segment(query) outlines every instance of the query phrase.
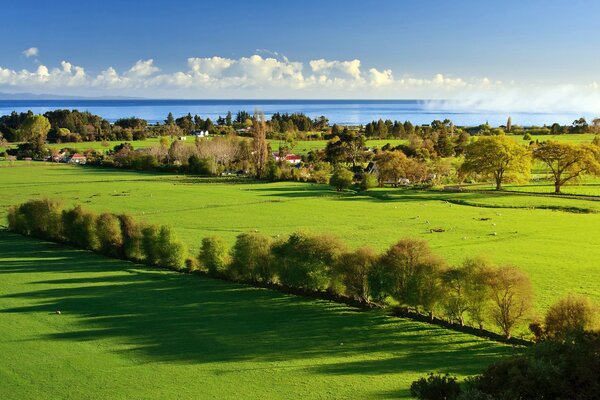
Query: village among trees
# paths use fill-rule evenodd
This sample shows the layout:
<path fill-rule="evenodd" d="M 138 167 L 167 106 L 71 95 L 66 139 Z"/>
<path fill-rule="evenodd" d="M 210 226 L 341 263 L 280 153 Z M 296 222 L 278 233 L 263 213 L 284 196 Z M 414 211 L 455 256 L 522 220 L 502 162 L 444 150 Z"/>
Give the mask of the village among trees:
<path fill-rule="evenodd" d="M 364 127 L 331 125 L 325 116 L 313 120 L 303 114 L 273 114 L 268 121 L 262 113 L 237 112 L 235 116 L 230 112 L 214 121 L 189 114 L 175 119 L 170 112 L 164 122 L 152 125 L 136 117 L 120 119 L 112 123 L 96 115 L 75 110 L 54 110 L 41 115 L 14 112 L 0 118 L 0 134 L 5 144 L 17 143 L 4 154 L 9 158 L 57 161 L 141 170 L 164 170 L 211 176 L 226 174 L 248 175 L 259 179 L 309 181 L 321 183 L 331 182 L 336 189 L 343 190 L 355 184 L 363 189 L 376 186 L 425 185 L 492 181 L 498 191 L 504 183 L 522 182 L 528 180 L 534 161 L 543 164 L 554 184 L 556 194 L 562 187 L 586 175 L 600 175 L 600 136 L 590 143 L 578 144 L 544 140 L 544 135 L 600 133 L 600 118 L 589 124 L 582 117 L 569 126 L 520 127 L 513 125 L 509 116 L 505 126 L 494 128 L 486 124 L 475 127 L 455 127 L 450 120 L 436 121 L 424 126 L 415 126 L 408 121 L 375 120 Z M 323 148 L 313 150 L 301 156 L 293 153 L 299 140 L 327 140 Z M 69 149 L 68 143 L 99 140 L 107 145 L 104 151 L 93 150 L 81 151 Z M 403 144 L 369 148 L 366 141 L 374 139 L 404 139 Z M 136 148 L 136 141 L 152 137 L 160 138 L 158 145 Z M 108 141 L 123 141 L 119 145 L 109 148 Z M 66 143 L 62 149 L 48 143 Z M 186 142 L 188 136 L 195 138 L 194 143 Z"/>

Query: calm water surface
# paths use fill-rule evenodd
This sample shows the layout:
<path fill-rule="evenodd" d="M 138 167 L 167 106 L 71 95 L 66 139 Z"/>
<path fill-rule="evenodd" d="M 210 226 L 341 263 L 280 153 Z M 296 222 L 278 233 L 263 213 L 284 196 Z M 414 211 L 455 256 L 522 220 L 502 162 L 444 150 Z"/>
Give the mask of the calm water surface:
<path fill-rule="evenodd" d="M 487 121 L 494 126 L 505 124 L 508 116 L 507 112 L 453 110 L 448 105 L 420 100 L 139 100 L 0 100 L 0 115 L 8 114 L 13 111 L 21 112 L 31 110 L 35 113 L 43 113 L 50 110 L 69 108 L 88 111 L 101 116 L 110 121 L 125 117 L 137 117 L 145 119 L 152 123 L 163 121 L 170 111 L 176 117 L 188 114 L 197 114 L 204 118 L 209 117 L 214 120 L 230 111 L 234 114 L 241 109 L 251 113 L 255 110 L 263 111 L 267 117 L 275 112 L 286 113 L 302 112 L 313 118 L 323 115 L 329 118 L 330 123 L 360 125 L 377 119 L 408 120 L 415 124 L 426 124 L 436 119 L 442 120 L 448 118 L 458 125 L 478 125 Z M 563 124 L 571 124 L 573 120 L 582 116 L 591 120 L 592 116 L 573 113 L 541 113 L 511 112 L 512 124 L 525 125 L 550 125 L 555 122 Z"/>

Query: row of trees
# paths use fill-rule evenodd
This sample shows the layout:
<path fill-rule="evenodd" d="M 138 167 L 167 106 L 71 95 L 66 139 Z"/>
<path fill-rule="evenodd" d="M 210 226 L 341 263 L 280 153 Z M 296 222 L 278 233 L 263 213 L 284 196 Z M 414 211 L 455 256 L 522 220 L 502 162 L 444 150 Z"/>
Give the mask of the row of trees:
<path fill-rule="evenodd" d="M 447 266 L 440 258 L 433 255 L 425 241 L 404 238 L 380 255 L 368 246 L 351 251 L 335 237 L 295 233 L 284 239 L 275 240 L 258 232 L 240 234 L 230 252 L 223 240 L 218 237 L 205 238 L 202 242 L 197 268 L 203 268 L 211 274 L 245 282 L 273 283 L 313 291 L 328 291 L 350 297 L 365 303 L 394 304 L 408 307 L 415 312 L 426 314 L 432 319 L 438 315 L 461 326 L 469 322 L 481 329 L 490 322 L 509 339 L 514 328 L 530 316 L 532 297 L 531 283 L 524 273 L 512 266 L 495 266 L 482 259 L 469 259 L 459 266 Z"/>
<path fill-rule="evenodd" d="M 586 298 L 569 296 L 560 300 L 547 310 L 543 324 L 532 324 L 531 329 L 538 339 L 537 343 L 516 356 L 500 360 L 488 367 L 479 375 L 469 378 L 461 385 L 452 376 L 431 374 L 412 383 L 411 388 L 411 396 L 424 400 L 521 399 L 600 399 L 600 334 L 597 330 L 597 309 Z"/>
<path fill-rule="evenodd" d="M 590 144 L 577 144 L 552 141 L 548 141 L 526 147 L 518 144 L 508 136 L 498 135 L 499 136 L 481 137 L 469 144 L 465 151 L 465 158 L 459 172 L 464 176 L 472 175 L 477 180 L 492 178 L 498 191 L 504 182 L 516 182 L 525 180 L 530 175 L 532 159 L 539 160 L 547 167 L 555 186 L 555 193 L 560 193 L 563 185 L 576 180 L 585 174 L 600 175 L 600 141 L 596 139 Z"/>
<path fill-rule="evenodd" d="M 532 290 L 528 277 L 514 266 L 495 266 L 481 259 L 468 259 L 458 266 L 449 266 L 441 259 L 433 254 L 424 240 L 402 239 L 381 254 L 368 247 L 350 250 L 338 239 L 332 236 L 294 233 L 286 238 L 274 238 L 255 232 L 240 234 L 230 250 L 221 237 L 203 238 L 198 258 L 188 258 L 186 247 L 168 227 L 136 222 L 130 215 L 105 213 L 95 214 L 84 210 L 80 207 L 64 208 L 61 203 L 51 200 L 32 200 L 8 210 L 9 229 L 22 234 L 69 244 L 116 257 L 177 270 L 202 271 L 213 276 L 251 283 L 273 284 L 310 291 L 324 291 L 349 297 L 364 303 L 393 304 L 405 307 L 433 318 L 439 316 L 460 325 L 470 323 L 482 329 L 489 322 L 509 338 L 517 325 L 523 322 L 531 314 Z"/>
<path fill-rule="evenodd" d="M 67 243 L 77 247 L 102 253 L 108 256 L 120 258 L 155 266 L 159 266 L 179 270 L 184 268 L 187 251 L 185 244 L 177 239 L 170 227 L 136 222 L 132 216 L 125 214 L 102 213 L 97 214 L 84 210 L 79 206 L 67 209 L 59 202 L 46 199 L 31 200 L 8 210 L 8 224 L 10 230 L 21 234 L 62 243 Z"/>

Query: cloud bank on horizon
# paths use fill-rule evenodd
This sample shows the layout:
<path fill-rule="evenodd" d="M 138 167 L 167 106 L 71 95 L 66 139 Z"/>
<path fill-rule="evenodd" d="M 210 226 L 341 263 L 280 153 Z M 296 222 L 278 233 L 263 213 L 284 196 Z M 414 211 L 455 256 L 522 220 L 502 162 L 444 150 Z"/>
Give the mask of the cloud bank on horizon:
<path fill-rule="evenodd" d="M 310 60 L 307 64 L 273 53 L 264 57 L 257 54 L 236 59 L 221 57 L 191 57 L 187 59 L 187 68 L 180 71 L 165 72 L 150 59 L 140 59 L 126 71 L 119 72 L 111 66 L 96 74 L 89 74 L 83 67 L 64 61 L 52 68 L 40 63 L 37 68 L 17 70 L 0 65 L 0 91 L 44 93 L 84 96 L 134 96 L 156 98 L 338 98 L 376 99 L 430 99 L 430 106 L 438 108 L 501 111 L 557 112 L 562 111 L 595 112 L 600 111 L 600 87 L 595 81 L 587 85 L 550 85 L 504 82 L 483 77 L 466 78 L 445 76 L 442 72 L 426 78 L 407 74 L 397 76 L 391 69 L 365 68 L 360 60 L 334 60 L 318 59 Z M 31 47 L 21 53 L 27 58 L 39 56 L 39 48 Z"/>

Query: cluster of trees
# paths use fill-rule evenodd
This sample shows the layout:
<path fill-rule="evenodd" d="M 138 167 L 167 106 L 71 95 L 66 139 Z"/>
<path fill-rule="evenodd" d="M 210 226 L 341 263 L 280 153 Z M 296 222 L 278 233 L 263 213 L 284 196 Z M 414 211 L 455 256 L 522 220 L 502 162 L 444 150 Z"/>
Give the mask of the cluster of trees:
<path fill-rule="evenodd" d="M 46 112 L 42 115 L 35 115 L 30 111 L 21 113 L 13 112 L 11 114 L 0 117 L 0 133 L 10 142 L 28 142 L 30 133 L 28 123 L 34 117 L 42 117 L 46 119 L 50 127 L 44 140 L 57 143 L 90 141 L 107 140 L 141 140 L 151 135 L 146 121 L 138 118 L 125 118 L 117 120 L 113 125 L 103 118 L 86 111 L 61 109 Z"/>
<path fill-rule="evenodd" d="M 577 144 L 548 141 L 537 144 L 532 144 L 528 147 L 518 144 L 508 136 L 500 135 L 496 136 L 481 137 L 469 144 L 465 150 L 465 158 L 459 172 L 463 178 L 470 176 L 477 180 L 491 178 L 495 182 L 497 191 L 501 189 L 503 183 L 525 180 L 530 175 L 532 158 L 538 160 L 546 166 L 554 183 L 556 193 L 560 193 L 564 184 L 574 181 L 586 174 L 600 175 L 600 142 L 596 140 L 590 144 Z"/>
<path fill-rule="evenodd" d="M 240 234 L 231 250 L 220 237 L 203 238 L 198 258 L 188 258 L 186 248 L 168 227 L 135 222 L 131 216 L 107 213 L 97 214 L 85 211 L 80 207 L 64 208 L 61 203 L 50 200 L 31 200 L 8 210 L 9 229 L 22 234 L 69 244 L 115 257 L 178 270 L 203 271 L 213 276 L 251 283 L 271 284 L 308 291 L 323 291 L 348 297 L 364 303 L 395 304 L 433 318 L 440 317 L 461 326 L 468 322 L 482 330 L 485 324 L 491 323 L 507 337 L 529 316 L 532 298 L 531 285 L 527 276 L 513 266 L 495 266 L 481 259 L 467 259 L 459 266 L 449 266 L 441 259 L 433 254 L 424 240 L 402 239 L 381 254 L 368 247 L 350 250 L 338 239 L 332 236 L 294 233 L 285 238 L 274 238 L 255 232 Z"/>
<path fill-rule="evenodd" d="M 496 362 L 484 370 L 481 374 L 468 379 L 461 385 L 452 376 L 431 374 L 414 382 L 411 386 L 411 396 L 424 400 L 521 399 L 600 399 L 600 334 L 597 330 L 597 310 L 586 298 L 569 296 L 550 307 L 546 313 L 544 323 L 532 324 L 531 328 L 538 340 L 536 344 L 526 349 L 519 355 Z"/>
<path fill-rule="evenodd" d="M 425 241 L 404 238 L 380 255 L 368 246 L 351 251 L 337 238 L 325 235 L 311 235 L 303 233 L 295 233 L 284 239 L 274 239 L 256 232 L 240 234 L 230 252 L 220 237 L 210 237 L 203 240 L 196 268 L 202 268 L 212 274 L 234 280 L 275 284 L 312 291 L 327 291 L 352 298 L 365 303 L 397 304 L 434 319 L 437 315 L 462 326 L 469 322 L 481 329 L 490 322 L 509 339 L 516 326 L 528 319 L 531 310 L 532 292 L 530 281 L 524 273 L 512 266 L 495 266 L 482 259 L 469 259 L 459 266 L 447 266 L 440 258 L 433 255 Z"/>
<path fill-rule="evenodd" d="M 8 214 L 9 230 L 22 234 L 52 241 L 70 244 L 77 247 L 102 253 L 111 257 L 121 258 L 153 266 L 159 266 L 179 270 L 184 269 L 187 252 L 185 244 L 177 239 L 170 227 L 136 222 L 132 216 L 125 214 L 102 213 L 98 214 L 83 210 L 80 206 L 66 208 L 59 202 L 46 199 L 32 200 L 9 209 Z"/>

